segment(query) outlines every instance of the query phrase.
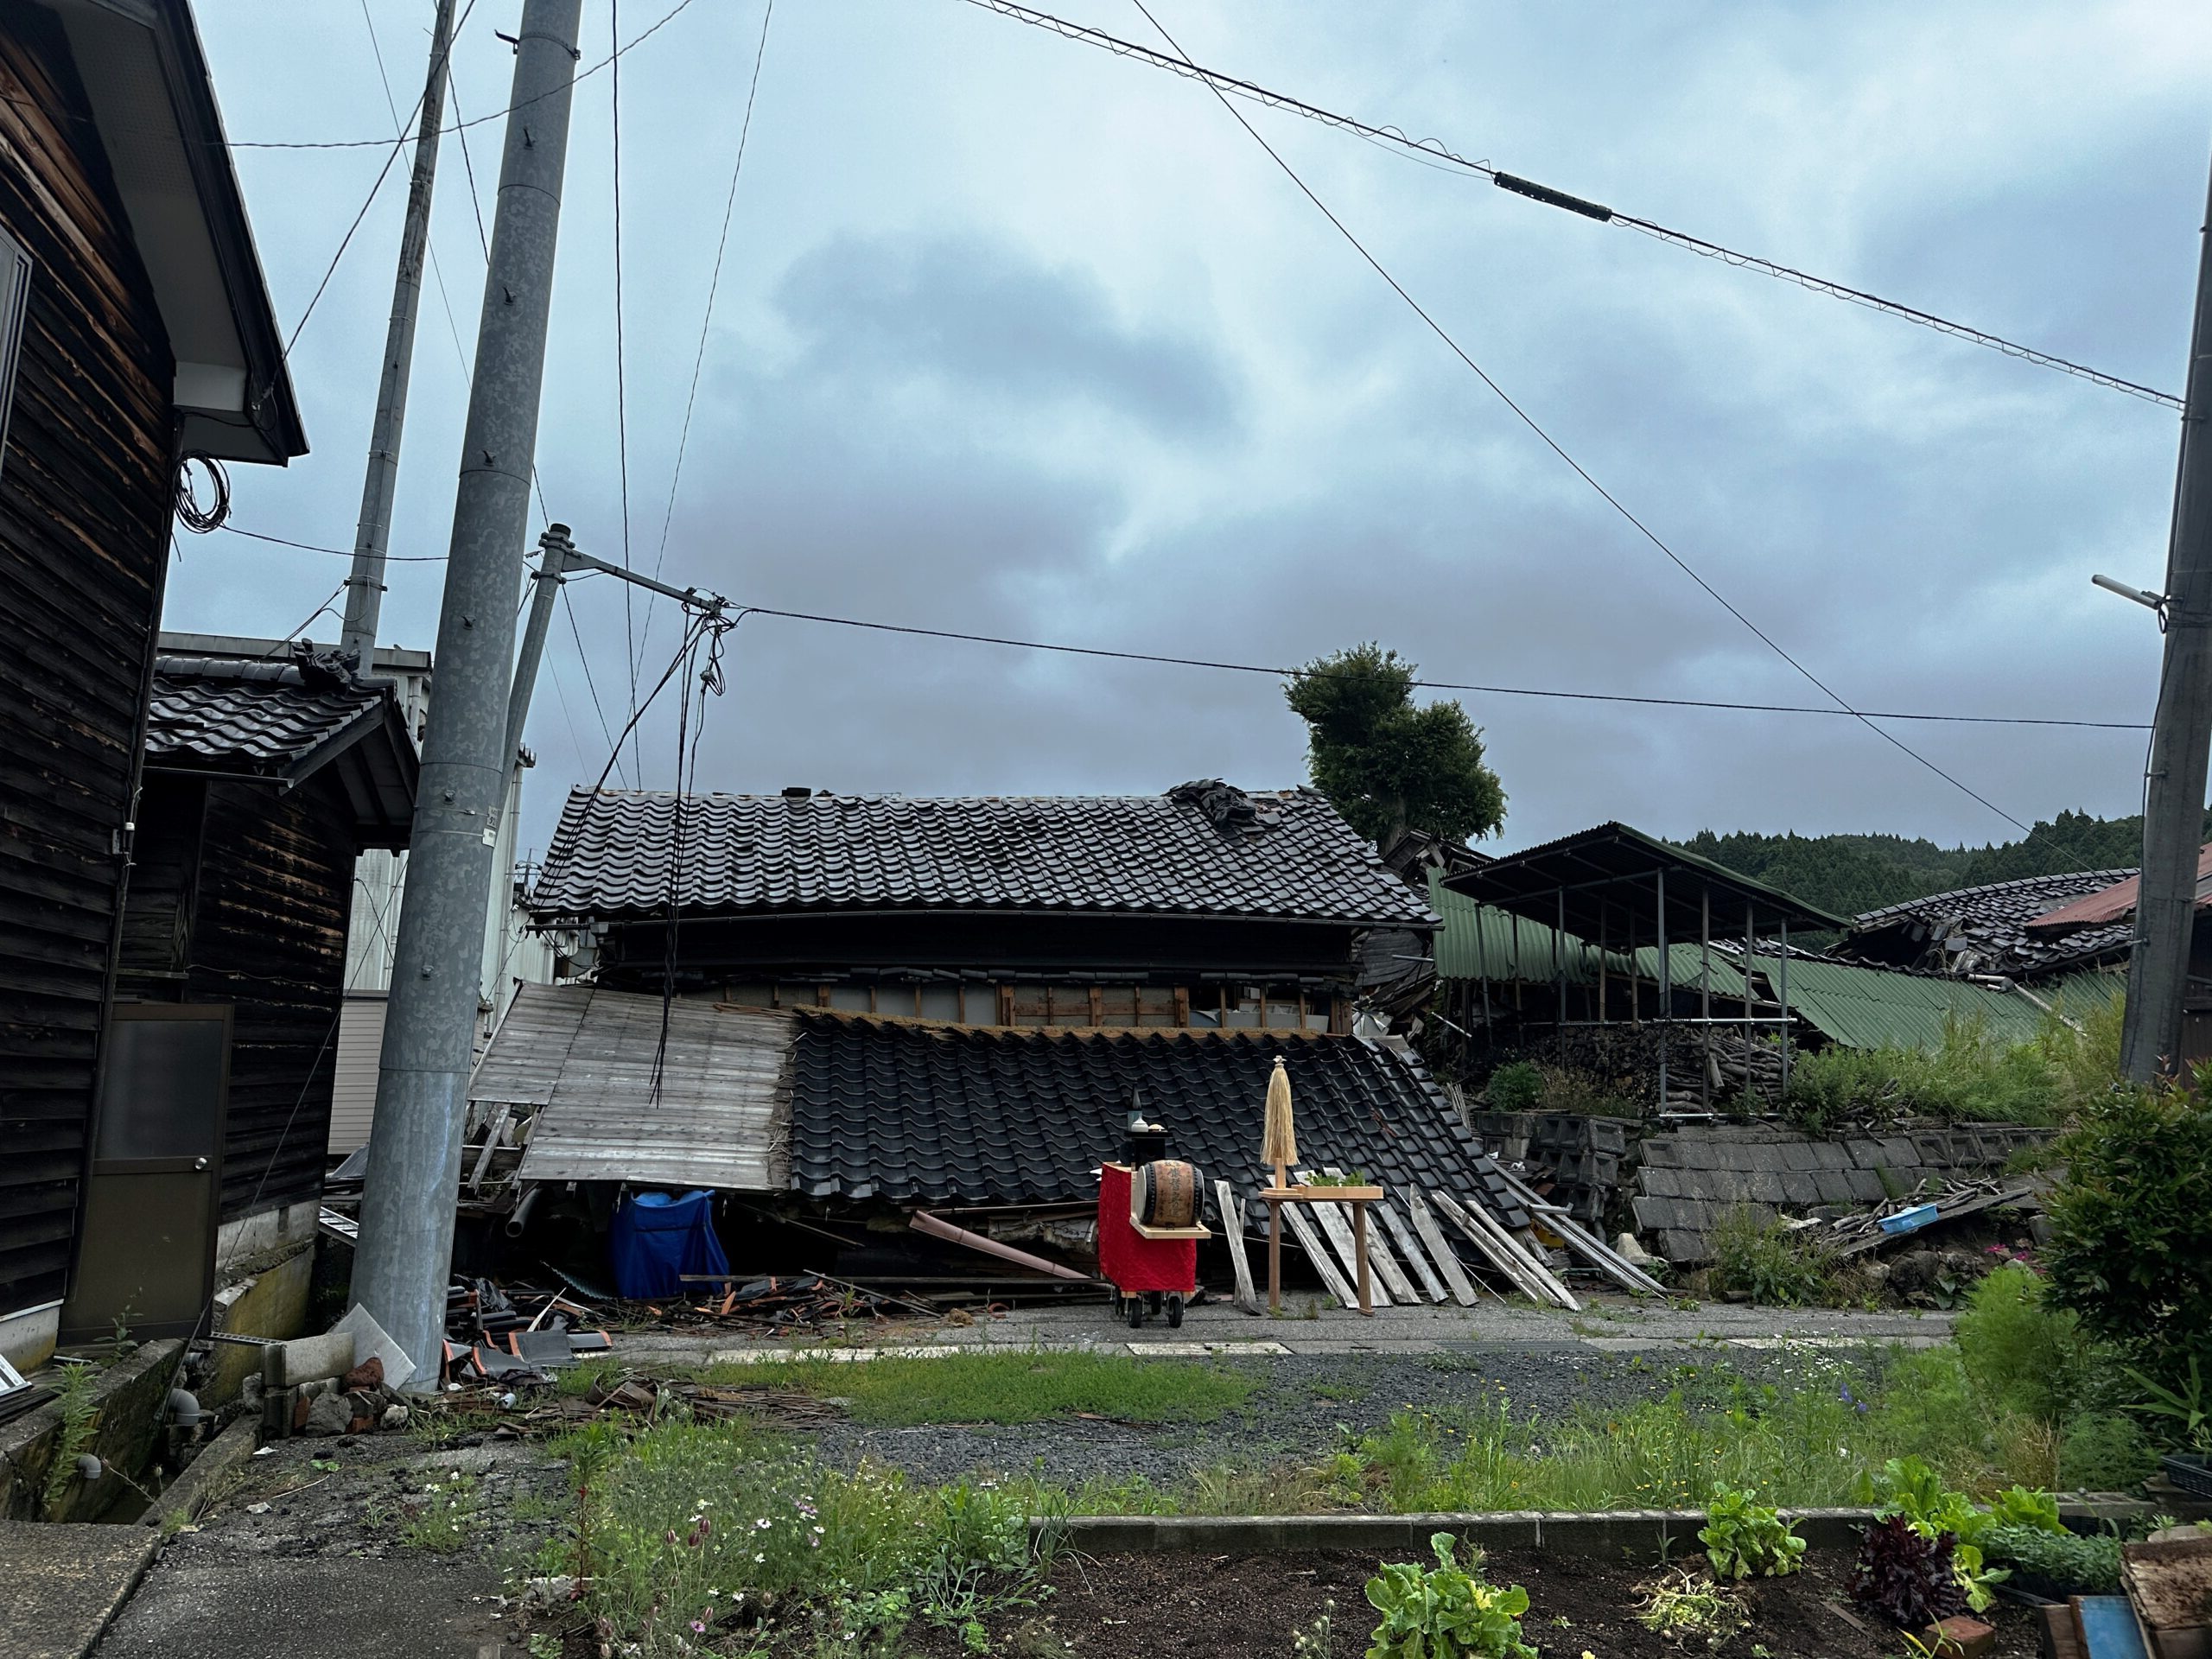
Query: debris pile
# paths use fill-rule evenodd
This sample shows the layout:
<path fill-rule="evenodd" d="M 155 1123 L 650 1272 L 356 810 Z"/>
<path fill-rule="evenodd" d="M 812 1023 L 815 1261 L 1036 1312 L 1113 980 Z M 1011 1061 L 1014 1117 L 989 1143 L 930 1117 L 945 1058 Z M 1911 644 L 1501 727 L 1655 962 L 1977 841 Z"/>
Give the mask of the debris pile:
<path fill-rule="evenodd" d="M 595 1320 L 594 1312 L 562 1293 L 515 1288 L 511 1292 L 481 1278 L 454 1281 L 448 1287 L 443 1376 L 449 1383 L 548 1382 L 551 1372 L 574 1365 L 580 1358 L 608 1354 L 614 1346 L 607 1332 L 572 1322 Z"/>

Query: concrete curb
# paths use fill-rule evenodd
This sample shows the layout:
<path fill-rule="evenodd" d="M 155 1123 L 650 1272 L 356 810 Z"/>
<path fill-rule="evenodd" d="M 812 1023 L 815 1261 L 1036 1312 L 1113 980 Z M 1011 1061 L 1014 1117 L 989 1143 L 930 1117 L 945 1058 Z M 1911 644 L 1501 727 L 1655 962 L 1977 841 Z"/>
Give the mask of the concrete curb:
<path fill-rule="evenodd" d="M 1441 1530 L 1486 1548 L 1532 1548 L 1568 1554 L 1673 1559 L 1698 1551 L 1697 1533 L 1707 1521 L 1704 1511 L 1637 1511 L 1443 1513 L 1402 1515 L 1338 1514 L 1276 1516 L 1099 1516 L 1033 1518 L 1032 1536 L 1095 1554 L 1200 1553 L 1237 1555 L 1319 1550 L 1355 1550 L 1381 1554 L 1410 1551 L 1425 1559 L 1430 1535 Z M 1867 1507 L 1782 1511 L 1813 1548 L 1855 1548 L 1875 1512 Z M 2061 1515 L 2070 1521 L 2097 1522 L 2151 1512 L 2148 1503 L 2095 1502 L 2063 1503 Z"/>
<path fill-rule="evenodd" d="M 219 1479 L 251 1457 L 256 1448 L 257 1421 L 251 1414 L 237 1418 L 187 1466 L 174 1483 L 156 1495 L 140 1521 L 141 1525 L 157 1526 L 170 1514 L 181 1508 L 188 1512 L 207 1495 Z"/>

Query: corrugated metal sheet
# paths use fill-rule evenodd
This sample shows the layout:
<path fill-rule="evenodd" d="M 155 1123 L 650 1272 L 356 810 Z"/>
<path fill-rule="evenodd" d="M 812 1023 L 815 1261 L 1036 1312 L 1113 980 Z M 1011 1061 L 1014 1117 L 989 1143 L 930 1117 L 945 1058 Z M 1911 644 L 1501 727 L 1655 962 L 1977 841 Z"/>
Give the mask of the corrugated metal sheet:
<path fill-rule="evenodd" d="M 1792 1010 L 1836 1042 L 1861 1049 L 1885 1047 L 1931 1048 L 1942 1044 L 1948 1022 L 1980 1020 L 1993 1036 L 2012 1042 L 2033 1037 L 2044 1017 L 2042 1010 L 2024 997 L 1959 980 L 1902 973 L 1793 957 L 1788 964 L 1788 994 Z M 1754 959 L 1770 987 L 1777 983 L 1779 959 L 1765 955 Z"/>
<path fill-rule="evenodd" d="M 1716 949 L 1707 956 L 1698 944 L 1679 944 L 1669 945 L 1669 985 L 1675 990 L 1697 990 L 1708 982 L 1712 994 L 1739 1000 L 1746 994 L 1743 976 L 1737 963 Z M 1658 975 L 1659 954 L 1656 946 L 1641 947 L 1634 953 L 1637 975 L 1656 985 Z"/>
<path fill-rule="evenodd" d="M 1552 984 L 1556 972 L 1574 985 L 1595 984 L 1600 952 L 1581 939 L 1485 905 L 1446 888 L 1436 873 L 1431 873 L 1428 884 L 1431 906 L 1444 920 L 1436 939 L 1437 971 L 1443 979 L 1520 981 L 1531 983 Z M 1617 956 L 1611 963 L 1612 971 L 1624 971 Z M 1554 945 L 1555 937 L 1559 946 L 1555 965 Z"/>
<path fill-rule="evenodd" d="M 345 1155 L 366 1144 L 374 1113 L 383 1032 L 387 1001 L 382 991 L 369 995 L 348 995 L 341 1010 L 327 1145 L 331 1155 Z"/>
<path fill-rule="evenodd" d="M 664 1010 L 658 997 L 590 988 L 527 985 L 521 988 L 474 1075 L 471 1100 L 540 1107 L 517 1177 L 522 1180 L 601 1180 L 752 1191 L 780 1190 L 789 1185 L 790 1090 L 794 1016 L 787 1012 L 727 1009 L 678 1000 L 671 1007 L 660 1099 L 651 1101 L 651 1081 Z"/>

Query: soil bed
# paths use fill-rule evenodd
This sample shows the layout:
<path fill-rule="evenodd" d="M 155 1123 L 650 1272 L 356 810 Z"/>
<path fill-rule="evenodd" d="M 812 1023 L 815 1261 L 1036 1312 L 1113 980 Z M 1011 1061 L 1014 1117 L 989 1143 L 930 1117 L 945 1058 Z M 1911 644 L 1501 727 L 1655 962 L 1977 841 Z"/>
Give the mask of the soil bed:
<path fill-rule="evenodd" d="M 995 1651 L 1110 1656 L 1202 1654 L 1217 1659 L 1280 1659 L 1292 1646 L 1292 1632 L 1309 1626 L 1334 1601 L 1332 1655 L 1348 1659 L 1364 1654 L 1375 1618 L 1363 1591 L 1378 1563 L 1363 1552 L 1319 1552 L 1247 1557 L 1160 1554 L 1060 1560 L 1052 1576 L 1056 1592 L 1036 1610 L 988 1620 Z M 1591 1652 L 1599 1659 L 1673 1659 L 1705 1653 L 1749 1659 L 1757 1645 L 1775 1659 L 1891 1659 L 1906 1647 L 1897 1630 L 1849 1605 L 1842 1586 L 1853 1562 L 1847 1553 L 1813 1552 L 1800 1574 L 1740 1586 L 1751 1618 L 1746 1628 L 1712 1649 L 1697 1637 L 1682 1645 L 1643 1628 L 1633 1617 L 1641 1590 L 1659 1571 L 1649 1563 L 1584 1559 L 1550 1552 L 1508 1550 L 1489 1554 L 1484 1573 L 1493 1584 L 1522 1584 L 1532 1599 L 1522 1637 L 1548 1658 Z M 1985 1617 L 1998 1630 L 1995 1655 L 2021 1659 L 2039 1652 L 2037 1621 L 2028 1610 L 2001 1604 Z M 964 1653 L 958 1633 L 917 1625 L 910 1627 L 898 1649 L 918 1659 L 955 1659 Z"/>

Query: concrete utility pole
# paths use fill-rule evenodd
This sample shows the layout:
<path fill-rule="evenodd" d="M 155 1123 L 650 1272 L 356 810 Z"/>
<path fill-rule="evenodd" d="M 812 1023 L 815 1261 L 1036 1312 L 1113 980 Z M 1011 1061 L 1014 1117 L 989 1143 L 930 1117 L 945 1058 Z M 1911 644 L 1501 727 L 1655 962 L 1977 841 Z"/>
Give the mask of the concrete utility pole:
<path fill-rule="evenodd" d="M 582 0 L 524 0 L 435 654 L 436 692 L 429 712 L 395 953 L 352 1294 L 417 1363 L 417 1379 L 435 1379 L 440 1364 L 466 1099 L 480 996 L 479 971 L 498 832 L 513 753 L 506 746 L 517 607 L 539 411 Z"/>
<path fill-rule="evenodd" d="M 340 652 L 353 653 L 363 674 L 372 669 L 385 582 L 385 562 L 411 365 L 448 74 L 454 0 L 436 0 L 429 67 L 423 97 L 377 405 L 365 478 L 353 563 L 346 584 Z"/>
<path fill-rule="evenodd" d="M 2164 656 L 2148 779 L 2141 877 L 2123 1031 L 2122 1066 L 2126 1077 L 2140 1082 L 2178 1069 L 2184 999 L 2195 914 L 2196 880 L 2212 741 L 2212 433 L 2206 425 L 2212 414 L 2212 195 L 2209 195 L 2205 225 L 2200 228 L 2200 264 L 2166 579 Z"/>

